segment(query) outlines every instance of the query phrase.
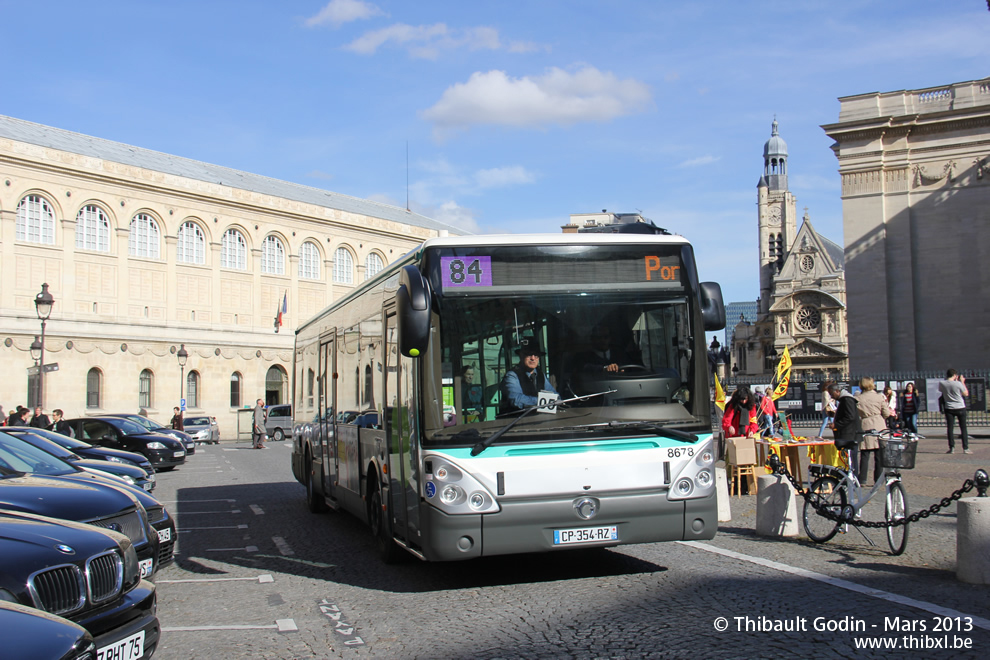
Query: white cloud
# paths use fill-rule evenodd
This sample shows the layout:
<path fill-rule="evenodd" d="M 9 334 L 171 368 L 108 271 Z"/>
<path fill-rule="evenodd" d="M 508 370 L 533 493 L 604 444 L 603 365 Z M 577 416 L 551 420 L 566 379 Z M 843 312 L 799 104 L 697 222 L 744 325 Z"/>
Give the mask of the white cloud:
<path fill-rule="evenodd" d="M 533 183 L 536 179 L 535 175 L 522 166 L 516 166 L 497 168 L 481 170 L 475 173 L 474 178 L 479 188 L 485 189 L 506 187 L 516 185 Z"/>
<path fill-rule="evenodd" d="M 344 23 L 371 18 L 375 16 L 384 15 L 383 11 L 373 4 L 358 0 L 332 0 L 314 16 L 305 20 L 306 27 L 314 27 L 328 23 L 335 28 L 339 27 Z"/>
<path fill-rule="evenodd" d="M 721 156 L 716 157 L 710 155 L 707 155 L 692 159 L 681 162 L 678 166 L 678 168 L 684 168 L 695 167 L 710 164 L 720 160 Z"/>
<path fill-rule="evenodd" d="M 410 56 L 423 59 L 436 59 L 442 51 L 466 48 L 470 50 L 498 50 L 501 46 L 498 30 L 488 27 L 478 27 L 455 30 L 443 23 L 415 26 L 399 23 L 378 30 L 370 31 L 343 47 L 358 54 L 369 55 L 375 54 L 379 48 L 392 43 L 406 48 Z"/>
<path fill-rule="evenodd" d="M 436 206 L 412 204 L 412 210 L 425 216 L 440 222 L 451 225 L 468 233 L 481 233 L 473 210 L 459 206 L 454 200 L 448 200 Z"/>
<path fill-rule="evenodd" d="M 449 87 L 434 106 L 422 112 L 421 116 L 441 128 L 456 128 L 479 124 L 493 124 L 534 127 L 552 125 L 565 125 L 589 121 L 606 121 L 621 116 L 646 110 L 653 103 L 648 85 L 633 79 L 620 80 L 611 72 L 602 72 L 593 67 L 586 67 L 572 73 L 554 67 L 544 75 L 535 77 L 511 78 L 503 71 L 475 72 L 467 82 Z"/>

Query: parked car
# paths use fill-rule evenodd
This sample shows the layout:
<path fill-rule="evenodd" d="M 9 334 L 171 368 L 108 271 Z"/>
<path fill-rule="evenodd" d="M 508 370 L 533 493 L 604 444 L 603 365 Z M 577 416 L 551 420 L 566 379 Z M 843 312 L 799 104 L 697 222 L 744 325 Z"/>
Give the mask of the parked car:
<path fill-rule="evenodd" d="M 18 427 L 2 429 L 7 433 L 51 454 L 56 457 L 73 465 L 78 468 L 112 475 L 135 487 L 152 492 L 156 484 L 156 479 L 154 471 L 149 464 L 150 473 L 134 465 L 124 463 L 86 459 L 62 446 L 44 435 L 52 433 L 41 429 L 26 429 Z"/>
<path fill-rule="evenodd" d="M 101 416 L 67 420 L 78 439 L 106 447 L 139 453 L 145 456 L 157 471 L 168 471 L 185 462 L 186 452 L 184 445 L 172 437 L 151 432 L 144 427 L 132 421 L 117 417 Z"/>
<path fill-rule="evenodd" d="M 137 554 L 129 539 L 123 534 L 78 523 L 21 513 L 0 512 L 0 599 L 65 618 L 85 629 L 95 643 L 96 651 L 87 658 L 148 658 L 154 653 L 160 638 L 155 585 L 141 579 Z M 1 655 L 13 658 L 60 657 L 40 652 L 43 646 L 58 641 L 47 636 L 36 638 L 26 654 L 14 651 L 9 645 L 17 629 L 0 626 L 4 630 Z M 85 646 L 89 640 L 72 627 L 63 644 Z M 0 617 L 12 612 L 24 614 L 24 610 L 8 608 L 0 612 Z M 31 625 L 26 617 L 19 617 L 27 625 Z"/>
<path fill-rule="evenodd" d="M 266 420 L 266 432 L 273 441 L 284 441 L 287 435 L 291 441 L 293 428 L 292 405 L 284 404 L 286 405 L 273 405 L 268 408 Z"/>
<path fill-rule="evenodd" d="M 49 430 L 31 427 L 2 427 L 3 431 L 14 434 L 21 432 L 31 432 L 46 438 L 77 454 L 83 458 L 137 466 L 146 472 L 153 474 L 155 469 L 143 454 L 107 448 L 93 445 Z"/>
<path fill-rule="evenodd" d="M 139 424 L 151 432 L 169 436 L 182 442 L 186 449 L 187 455 L 191 455 L 195 453 L 195 442 L 190 433 L 186 431 L 181 431 L 164 426 L 158 422 L 142 415 L 129 413 L 113 414 L 109 416 L 127 419 Z"/>
<path fill-rule="evenodd" d="M 34 608 L 4 601 L 0 597 L 0 630 L 4 630 L 3 649 L 11 658 L 46 658 L 62 660 L 92 660 L 97 657 L 97 647 L 91 634 L 81 626 L 71 621 Z"/>
<path fill-rule="evenodd" d="M 17 511 L 87 523 L 108 529 L 119 530 L 129 538 L 138 555 L 142 577 L 151 577 L 158 566 L 160 544 L 158 532 L 149 522 L 149 515 L 139 498 L 145 497 L 160 505 L 151 495 L 122 484 L 114 486 L 88 475 L 79 479 L 80 470 L 31 445 L 8 434 L 0 433 L 0 510 Z"/>
<path fill-rule="evenodd" d="M 155 571 L 159 570 L 173 561 L 174 549 L 177 533 L 175 522 L 163 504 L 150 494 L 145 486 L 138 478 L 136 483 L 132 483 L 118 475 L 106 470 L 122 470 L 139 473 L 141 477 L 154 483 L 154 472 L 148 475 L 138 467 L 102 461 L 73 460 L 74 455 L 58 445 L 32 433 L 12 433 L 8 430 L 6 434 L 48 453 L 57 459 L 64 461 L 65 465 L 55 465 L 62 468 L 63 476 L 85 482 L 95 480 L 113 487 L 127 489 L 141 505 L 144 509 L 149 522 L 157 533 L 159 542 L 156 556 Z M 0 447 L 5 442 L 4 434 L 0 432 Z"/>
<path fill-rule="evenodd" d="M 197 442 L 212 444 L 219 444 L 220 436 L 219 426 L 215 417 L 200 415 L 194 415 L 184 419 L 184 426 L 187 433 Z"/>

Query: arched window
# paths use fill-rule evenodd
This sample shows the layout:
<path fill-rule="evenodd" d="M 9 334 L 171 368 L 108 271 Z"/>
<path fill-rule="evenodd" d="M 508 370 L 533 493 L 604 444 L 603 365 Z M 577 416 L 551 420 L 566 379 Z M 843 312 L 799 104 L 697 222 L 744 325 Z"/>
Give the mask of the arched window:
<path fill-rule="evenodd" d="M 381 271 L 384 266 L 382 258 L 378 253 L 372 252 L 367 255 L 365 263 L 365 279 L 371 279 Z"/>
<path fill-rule="evenodd" d="M 28 195 L 21 200 L 17 208 L 16 225 L 16 239 L 20 241 L 54 245 L 55 216 L 53 208 L 45 198 L 38 195 Z"/>
<path fill-rule="evenodd" d="M 129 242 L 129 256 L 160 259 L 160 232 L 157 222 L 149 214 L 137 214 L 130 223 Z"/>
<path fill-rule="evenodd" d="M 195 222 L 187 221 L 180 226 L 177 235 L 177 251 L 176 255 L 177 261 L 181 263 L 200 264 L 205 264 L 205 236 L 201 228 Z"/>
<path fill-rule="evenodd" d="M 92 409 L 100 408 L 102 383 L 102 373 L 98 368 L 94 367 L 89 370 L 87 375 L 86 388 L 86 402 L 87 408 Z"/>
<path fill-rule="evenodd" d="M 76 238 L 75 245 L 77 249 L 104 252 L 109 252 L 109 246 L 110 226 L 109 219 L 103 209 L 96 205 L 87 205 L 80 210 L 76 218 Z"/>
<path fill-rule="evenodd" d="M 198 372 L 193 370 L 186 375 L 186 402 L 187 408 L 198 408 L 199 406 L 198 389 L 199 391 L 200 376 Z"/>
<path fill-rule="evenodd" d="M 243 270 L 247 270 L 247 252 L 246 241 L 241 233 L 237 229 L 230 228 L 223 234 L 221 246 L 221 268 Z"/>
<path fill-rule="evenodd" d="M 353 259 L 350 252 L 345 248 L 341 247 L 336 250 L 334 260 L 334 272 L 333 279 L 335 283 L 353 284 Z"/>
<path fill-rule="evenodd" d="M 287 374 L 284 368 L 279 365 L 274 365 L 268 369 L 266 377 L 266 393 L 265 400 L 267 404 L 272 405 L 287 403 L 288 381 Z"/>
<path fill-rule="evenodd" d="M 319 249 L 312 241 L 305 241 L 300 248 L 299 263 L 299 270 L 298 275 L 300 279 L 318 280 L 321 278 L 320 257 Z"/>
<path fill-rule="evenodd" d="M 146 369 L 139 374 L 139 400 L 138 404 L 139 408 L 151 408 L 153 405 L 153 399 L 152 395 L 153 387 L 153 374 L 150 370 Z"/>
<path fill-rule="evenodd" d="M 262 273 L 268 274 L 281 275 L 285 275 L 285 249 L 281 241 L 275 236 L 270 236 L 265 237 L 262 247 Z"/>
<path fill-rule="evenodd" d="M 241 404 L 241 391 L 242 377 L 239 372 L 233 372 L 230 379 L 230 407 L 239 408 Z"/>

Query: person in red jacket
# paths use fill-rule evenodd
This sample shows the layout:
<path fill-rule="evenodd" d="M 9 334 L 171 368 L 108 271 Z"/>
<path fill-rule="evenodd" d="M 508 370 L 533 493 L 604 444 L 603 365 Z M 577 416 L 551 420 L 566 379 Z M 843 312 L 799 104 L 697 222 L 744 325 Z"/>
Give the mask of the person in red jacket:
<path fill-rule="evenodd" d="M 736 437 L 740 436 L 755 437 L 759 431 L 755 397 L 747 386 L 741 385 L 735 391 L 726 405 L 722 421 L 722 429 L 726 437 Z"/>

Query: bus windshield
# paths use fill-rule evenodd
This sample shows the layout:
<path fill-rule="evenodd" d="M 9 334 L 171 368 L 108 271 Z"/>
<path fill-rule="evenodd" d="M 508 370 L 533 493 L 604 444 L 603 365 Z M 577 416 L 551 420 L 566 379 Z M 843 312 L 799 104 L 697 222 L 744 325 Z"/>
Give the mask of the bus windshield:
<path fill-rule="evenodd" d="M 455 444 L 490 435 L 511 422 L 515 425 L 498 442 L 572 440 L 576 432 L 592 435 L 626 432 L 635 425 L 697 431 L 709 429 L 708 392 L 695 391 L 707 381 L 698 378 L 695 339 L 693 299 L 673 264 L 680 264 L 677 246 L 663 246 L 674 254 L 656 256 L 658 245 L 609 247 L 598 259 L 547 260 L 544 253 L 538 269 L 532 259 L 508 263 L 493 249 L 489 260 L 476 260 L 473 255 L 435 260 L 441 264 L 433 286 L 443 294 L 430 350 L 434 358 L 424 378 L 424 405 L 435 400 L 442 410 L 424 411 L 426 443 Z M 463 273 L 470 277 L 472 266 L 485 287 L 451 287 L 445 279 Z M 642 274 L 647 267 L 666 268 L 676 277 L 644 281 Z M 563 405 L 526 412 L 541 397 L 563 399 Z M 546 283 L 528 279 L 542 268 Z M 525 412 L 526 419 L 513 422 Z"/>

